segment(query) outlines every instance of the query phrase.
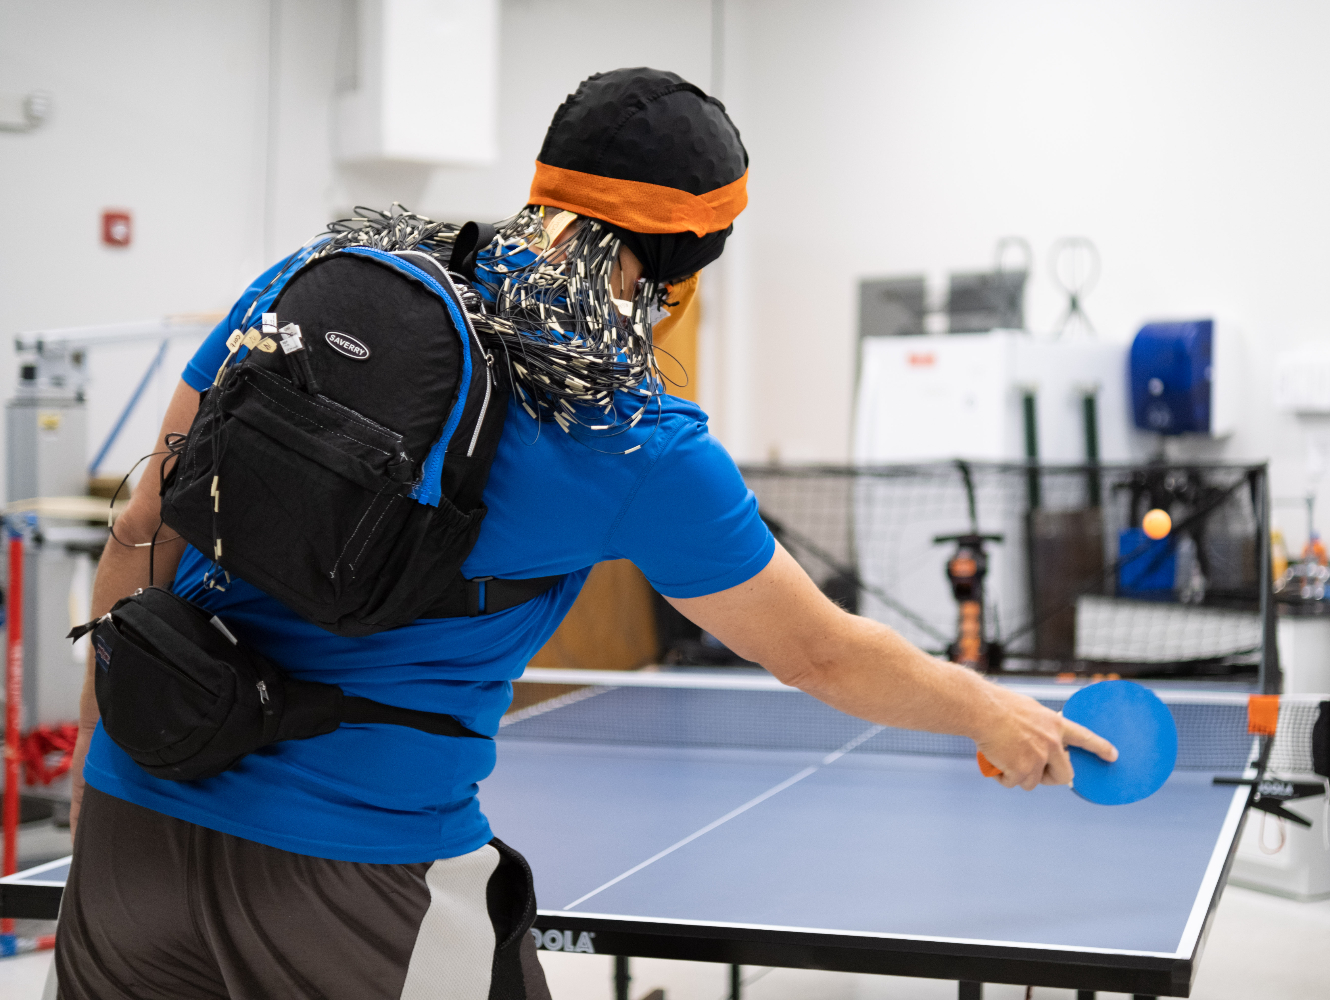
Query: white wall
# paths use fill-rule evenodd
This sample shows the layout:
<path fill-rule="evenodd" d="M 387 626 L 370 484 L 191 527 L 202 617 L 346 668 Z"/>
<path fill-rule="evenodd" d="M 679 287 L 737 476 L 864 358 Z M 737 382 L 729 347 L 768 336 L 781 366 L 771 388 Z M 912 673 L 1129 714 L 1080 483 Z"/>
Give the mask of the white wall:
<path fill-rule="evenodd" d="M 728 100 L 752 154 L 751 207 L 741 219 L 755 246 L 741 279 L 754 349 L 745 388 L 755 405 L 729 444 L 741 455 L 761 458 L 775 445 L 785 459 L 844 459 L 848 450 L 857 281 L 862 276 L 985 268 L 999 236 L 1021 233 L 1033 243 L 1038 258 L 1026 310 L 1033 329 L 1049 330 L 1064 305 L 1049 277 L 1048 250 L 1059 235 L 1088 235 L 1101 250 L 1104 274 L 1085 306 L 1102 337 L 1126 341 L 1145 319 L 1218 315 L 1246 330 L 1248 409 L 1243 427 L 1221 454 L 1244 458 L 1274 457 L 1276 494 L 1301 495 L 1305 442 L 1293 420 L 1272 413 L 1271 358 L 1280 349 L 1327 335 L 1330 319 L 1320 304 L 1330 263 L 1330 187 L 1324 182 L 1330 154 L 1330 68 L 1321 51 L 1330 31 L 1330 6 L 1312 2 L 1255 3 L 1208 0 L 916 0 L 904 2 L 733 0 Z"/>
<path fill-rule="evenodd" d="M 9 0 L 0 5 L 0 89 L 18 92 L 41 89 L 52 95 L 50 121 L 29 134 L 0 134 L 0 204 L 11 236 L 0 243 L 0 333 L 151 318 L 169 314 L 224 310 L 267 259 L 265 206 L 275 202 L 278 229 L 294 206 L 309 208 L 310 176 L 288 180 L 289 196 L 273 197 L 268 156 L 269 6 L 256 0 L 191 4 L 122 0 L 114 4 L 67 0 L 38 4 Z M 155 352 L 155 345 L 141 344 L 92 351 L 88 454 L 95 450 Z M 175 344 L 164 367 L 103 468 L 123 472 L 148 449 L 191 343 Z M 317 55 L 333 45 L 318 3 L 287 3 L 282 7 L 307 14 L 301 27 L 303 49 Z M 100 245 L 100 212 L 113 206 L 133 211 L 133 244 L 126 249 Z M 276 161 L 279 167 L 328 174 L 326 127 L 300 165 L 292 155 Z M 0 396 L 8 397 L 14 382 L 14 357 L 6 339 L 0 351 Z M 293 90 L 307 67 L 297 56 L 286 75 Z M 323 216 L 322 205 L 304 213 L 311 220 Z"/>
<path fill-rule="evenodd" d="M 0 208 L 8 236 L 0 244 L 0 396 L 8 397 L 16 376 L 7 337 L 19 331 L 150 318 L 172 313 L 223 310 L 261 269 L 358 204 L 385 207 L 394 200 L 441 219 L 501 219 L 524 205 L 535 158 L 553 109 L 587 74 L 623 65 L 647 64 L 674 69 L 707 85 L 710 0 L 684 0 L 662 14 L 654 4 L 600 0 L 507 0 L 502 7 L 503 76 L 500 85 L 500 156 L 491 168 L 436 169 L 408 164 L 341 167 L 332 158 L 332 101 L 345 65 L 347 3 L 330 0 L 118 0 L 113 5 L 93 0 L 0 0 L 0 91 L 48 90 L 54 103 L 50 121 L 30 134 L 0 133 Z M 92 357 L 89 454 L 95 450 L 152 356 L 153 344 L 98 349 Z M 191 345 L 177 345 L 104 468 L 123 471 L 148 449 Z M 134 211 L 133 246 L 117 250 L 100 245 L 100 214 L 112 206 Z M 449 100 L 445 52 L 440 59 L 440 100 Z"/>
<path fill-rule="evenodd" d="M 1318 48 L 1330 32 L 1330 6 L 1289 1 L 1271 6 L 1230 0 L 917 0 L 892 2 L 725 0 L 724 96 L 752 154 L 751 205 L 708 285 L 701 384 L 714 425 L 738 457 L 843 460 L 848 453 L 857 279 L 865 275 L 984 268 L 1000 235 L 1025 234 L 1038 252 L 1027 312 L 1035 329 L 1049 329 L 1063 305 L 1049 278 L 1047 250 L 1060 235 L 1089 235 L 1104 255 L 1103 277 L 1085 307 L 1104 337 L 1126 341 L 1144 319 L 1217 314 L 1247 332 L 1249 409 L 1243 430 L 1218 452 L 1233 457 L 1274 457 L 1279 496 L 1303 494 L 1306 438 L 1300 426 L 1270 409 L 1270 365 L 1276 350 L 1325 335 L 1317 299 L 1330 256 L 1325 239 L 1330 122 L 1321 107 L 1330 71 Z M 498 219 L 522 204 L 549 114 L 582 77 L 600 68 L 648 63 L 710 85 L 711 0 L 680 0 L 665 7 L 640 0 L 503 0 L 499 160 L 492 168 L 339 167 L 332 161 L 330 125 L 344 3 L 327 0 L 117 0 L 0 0 L 0 90 L 51 92 L 52 120 L 30 135 L 0 134 L 0 201 L 8 231 L 0 246 L 0 333 L 225 308 L 256 270 L 355 204 L 402 203 L 437 217 Z M 152 350 L 102 351 L 90 403 L 94 428 L 109 423 Z M 164 378 L 108 467 L 124 468 L 145 449 L 171 386 Z M 121 205 L 135 211 L 135 246 L 118 251 L 98 245 L 100 210 Z M 0 348 L 0 396 L 13 384 L 12 354 Z"/>

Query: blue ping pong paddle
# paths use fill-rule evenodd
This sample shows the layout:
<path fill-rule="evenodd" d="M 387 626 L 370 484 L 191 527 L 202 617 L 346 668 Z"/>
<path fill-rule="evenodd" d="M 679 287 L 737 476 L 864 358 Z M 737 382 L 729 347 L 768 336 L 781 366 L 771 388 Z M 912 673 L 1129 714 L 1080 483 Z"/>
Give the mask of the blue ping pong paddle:
<path fill-rule="evenodd" d="M 1119 751 L 1118 759 L 1110 764 L 1089 751 L 1076 747 L 1068 747 L 1075 774 L 1072 789 L 1081 798 L 1098 804 L 1117 805 L 1132 803 L 1150 796 L 1162 786 L 1175 767 L 1178 745 L 1176 726 L 1168 708 L 1151 690 L 1131 681 L 1115 680 L 1094 683 L 1076 692 L 1066 703 L 1062 713 L 1066 718 L 1087 728 L 1111 742 Z M 981 770 L 986 776 L 995 777 L 1002 773 L 981 755 L 979 760 Z"/>
<path fill-rule="evenodd" d="M 1178 746 L 1177 730 L 1171 712 L 1155 693 L 1140 684 L 1123 680 L 1096 682 L 1075 693 L 1062 708 L 1064 717 L 1089 729 L 1113 743 L 1119 753 L 1118 759 L 1110 764 L 1089 751 L 1076 747 L 1068 747 L 1075 773 L 1072 789 L 1077 795 L 1091 802 L 1107 805 L 1122 805 L 1142 800 L 1157 791 L 1172 773 L 1176 762 Z"/>

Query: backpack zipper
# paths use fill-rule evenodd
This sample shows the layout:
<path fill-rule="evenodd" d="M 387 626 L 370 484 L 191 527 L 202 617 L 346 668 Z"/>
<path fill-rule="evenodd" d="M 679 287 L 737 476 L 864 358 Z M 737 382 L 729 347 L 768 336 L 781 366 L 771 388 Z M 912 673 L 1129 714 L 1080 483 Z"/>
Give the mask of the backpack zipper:
<path fill-rule="evenodd" d="M 494 358 L 492 353 L 486 352 L 485 357 L 487 368 L 485 387 L 485 393 L 481 409 L 469 447 L 466 454 L 468 458 L 472 456 L 482 428 L 491 396 Z"/>

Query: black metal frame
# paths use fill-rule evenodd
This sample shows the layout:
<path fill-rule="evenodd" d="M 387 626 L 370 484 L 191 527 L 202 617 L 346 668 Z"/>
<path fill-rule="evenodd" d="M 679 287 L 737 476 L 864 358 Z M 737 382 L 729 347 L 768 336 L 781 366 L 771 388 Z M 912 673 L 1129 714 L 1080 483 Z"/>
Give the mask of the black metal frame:
<path fill-rule="evenodd" d="M 597 953 L 731 964 L 803 968 L 976 982 L 992 982 L 1155 995 L 1188 996 L 1201 947 L 1188 959 L 1125 954 L 1104 954 L 1066 949 L 1047 949 L 813 932 L 616 919 L 611 917 L 542 912 L 537 919 L 536 928 L 592 932 Z"/>
<path fill-rule="evenodd" d="M 7 918 L 53 920 L 57 918 L 63 889 L 57 887 L 0 882 L 0 917 Z"/>

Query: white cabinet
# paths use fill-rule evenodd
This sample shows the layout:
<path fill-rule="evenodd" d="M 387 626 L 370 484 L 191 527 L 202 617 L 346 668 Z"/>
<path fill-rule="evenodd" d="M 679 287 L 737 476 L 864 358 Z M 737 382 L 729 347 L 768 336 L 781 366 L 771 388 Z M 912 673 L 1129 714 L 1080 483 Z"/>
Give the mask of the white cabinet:
<path fill-rule="evenodd" d="M 853 446 L 855 463 L 913 462 L 961 458 L 995 461 L 1025 460 L 1024 397 L 1029 393 L 1035 400 L 1038 453 L 1041 462 L 1078 463 L 1087 460 L 1083 401 L 1088 393 L 1095 394 L 1100 461 L 1128 461 L 1133 453 L 1126 382 L 1127 345 L 1095 340 L 1037 338 L 1023 332 L 998 330 L 985 334 L 909 337 L 875 337 L 862 339 Z"/>

